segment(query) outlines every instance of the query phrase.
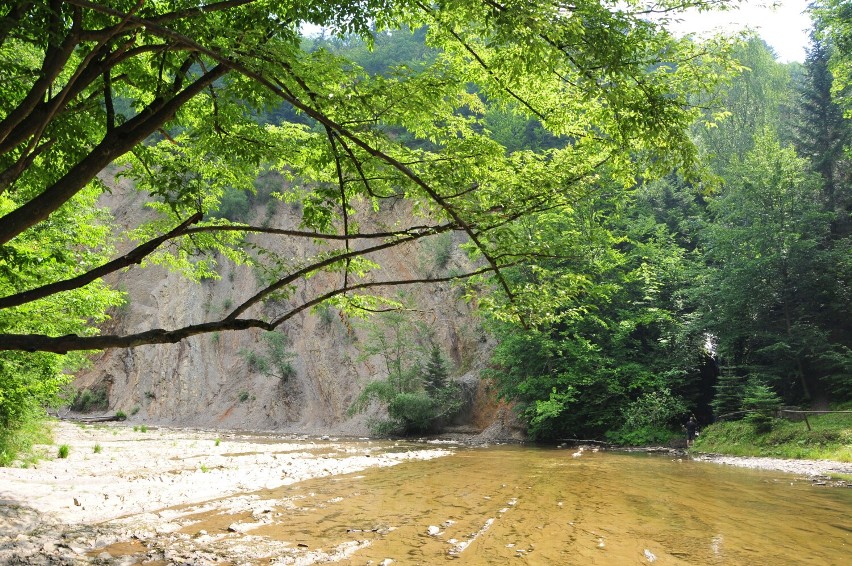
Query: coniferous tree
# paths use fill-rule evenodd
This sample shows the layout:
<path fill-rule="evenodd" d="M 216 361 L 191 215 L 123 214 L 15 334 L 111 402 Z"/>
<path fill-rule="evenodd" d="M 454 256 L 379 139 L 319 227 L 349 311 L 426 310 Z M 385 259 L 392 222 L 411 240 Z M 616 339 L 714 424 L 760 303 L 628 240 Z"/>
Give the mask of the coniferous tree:
<path fill-rule="evenodd" d="M 719 377 L 715 389 L 716 393 L 711 405 L 715 415 L 717 417 L 736 412 L 741 409 L 743 400 L 745 387 L 744 378 L 731 371 L 724 371 Z"/>
<path fill-rule="evenodd" d="M 756 376 L 751 376 L 748 380 L 743 391 L 742 409 L 748 411 L 745 420 L 753 424 L 759 431 L 766 432 L 771 427 L 771 423 L 777 409 L 781 406 L 782 400 L 762 379 Z"/>
<path fill-rule="evenodd" d="M 852 178 L 852 164 L 844 150 L 852 141 L 852 121 L 844 118 L 842 109 L 835 101 L 832 95 L 833 76 L 829 68 L 829 61 L 831 54 L 830 44 L 813 32 L 811 45 L 805 63 L 805 73 L 799 88 L 799 101 L 796 146 L 800 155 L 809 159 L 815 172 L 819 173 L 823 181 L 823 194 L 829 211 L 840 212 L 852 203 L 852 193 L 849 188 L 849 183 Z M 842 214 L 832 226 L 835 235 L 842 221 Z"/>
<path fill-rule="evenodd" d="M 444 359 L 437 344 L 433 344 L 427 361 L 423 370 L 423 381 L 426 390 L 431 396 L 443 389 L 447 386 L 448 372 Z"/>

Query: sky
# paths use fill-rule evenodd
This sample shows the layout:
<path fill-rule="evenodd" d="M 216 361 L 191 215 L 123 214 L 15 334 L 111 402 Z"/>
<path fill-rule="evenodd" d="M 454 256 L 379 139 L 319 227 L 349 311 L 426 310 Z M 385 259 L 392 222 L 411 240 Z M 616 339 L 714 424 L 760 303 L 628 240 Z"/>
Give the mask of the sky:
<path fill-rule="evenodd" d="M 739 9 L 720 13 L 695 13 L 686 15 L 681 23 L 674 27 L 674 31 L 702 33 L 722 30 L 729 31 L 737 31 L 747 27 L 756 31 L 774 50 L 779 61 L 785 63 L 794 61 L 803 62 L 805 57 L 805 50 L 809 44 L 810 17 L 804 13 L 809 0 L 776 0 L 777 7 L 773 9 L 764 6 L 770 2 L 752 0 L 745 0 Z"/>

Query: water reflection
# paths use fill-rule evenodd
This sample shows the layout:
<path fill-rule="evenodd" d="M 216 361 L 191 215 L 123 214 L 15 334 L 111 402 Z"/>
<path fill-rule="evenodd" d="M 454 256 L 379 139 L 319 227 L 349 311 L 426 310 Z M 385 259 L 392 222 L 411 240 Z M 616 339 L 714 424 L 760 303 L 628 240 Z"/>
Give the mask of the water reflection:
<path fill-rule="evenodd" d="M 803 564 L 836 565 L 852 563 L 851 489 L 815 487 L 788 474 L 741 469 L 658 456 L 586 452 L 574 459 L 569 451 L 510 446 L 459 450 L 455 455 L 424 462 L 407 462 L 391 468 L 370 470 L 356 474 L 308 481 L 255 494 L 268 501 L 277 520 L 247 530 L 245 534 L 308 549 L 333 548 L 355 540 L 360 542 L 343 564 L 380 564 L 388 558 L 399 564 L 432 564 L 451 560 L 466 564 L 500 564 L 511 562 L 530 564 Z M 210 514 L 185 527 L 184 533 L 224 531 L 240 517 Z"/>

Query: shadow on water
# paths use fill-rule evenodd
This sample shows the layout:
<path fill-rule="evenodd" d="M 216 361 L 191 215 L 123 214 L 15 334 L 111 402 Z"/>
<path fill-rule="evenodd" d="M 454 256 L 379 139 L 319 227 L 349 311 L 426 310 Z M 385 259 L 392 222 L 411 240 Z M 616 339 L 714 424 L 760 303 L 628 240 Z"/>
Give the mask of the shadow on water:
<path fill-rule="evenodd" d="M 389 468 L 371 469 L 355 474 L 313 480 L 253 493 L 271 520 L 257 522 L 257 513 L 200 511 L 183 515 L 181 534 L 188 537 L 227 536 L 281 544 L 285 548 L 311 550 L 351 546 L 347 557 L 337 557 L 342 564 L 380 564 L 388 558 L 396 564 L 433 564 L 450 560 L 465 564 L 501 564 L 511 562 L 531 564 L 797 564 L 848 565 L 852 548 L 852 489 L 819 489 L 783 473 L 749 470 L 642 454 L 584 453 L 578 458 L 563 450 L 506 446 L 460 450 L 454 455 L 428 461 L 411 461 Z M 274 554 L 260 563 L 277 564 Z"/>

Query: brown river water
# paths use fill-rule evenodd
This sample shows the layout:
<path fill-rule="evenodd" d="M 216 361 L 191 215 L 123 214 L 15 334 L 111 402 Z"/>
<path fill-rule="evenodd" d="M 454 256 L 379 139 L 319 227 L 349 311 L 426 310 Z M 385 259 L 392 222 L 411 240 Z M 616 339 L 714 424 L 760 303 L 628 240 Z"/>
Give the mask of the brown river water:
<path fill-rule="evenodd" d="M 791 564 L 852 565 L 852 488 L 821 488 L 787 473 L 736 468 L 657 455 L 586 451 L 574 458 L 571 450 L 507 446 L 460 448 L 452 455 L 428 461 L 413 461 L 347 475 L 311 480 L 251 494 L 277 519 L 236 534 L 229 526 L 246 517 L 220 510 L 190 514 L 182 532 L 188 537 L 231 536 L 249 545 L 273 543 L 306 550 L 354 545 L 345 557 L 337 557 L 342 564 L 499 564 L 584 565 L 595 564 L 784 565 Z M 308 555 L 280 562 L 273 557 L 251 561 L 235 560 L 233 564 L 311 564 Z"/>

